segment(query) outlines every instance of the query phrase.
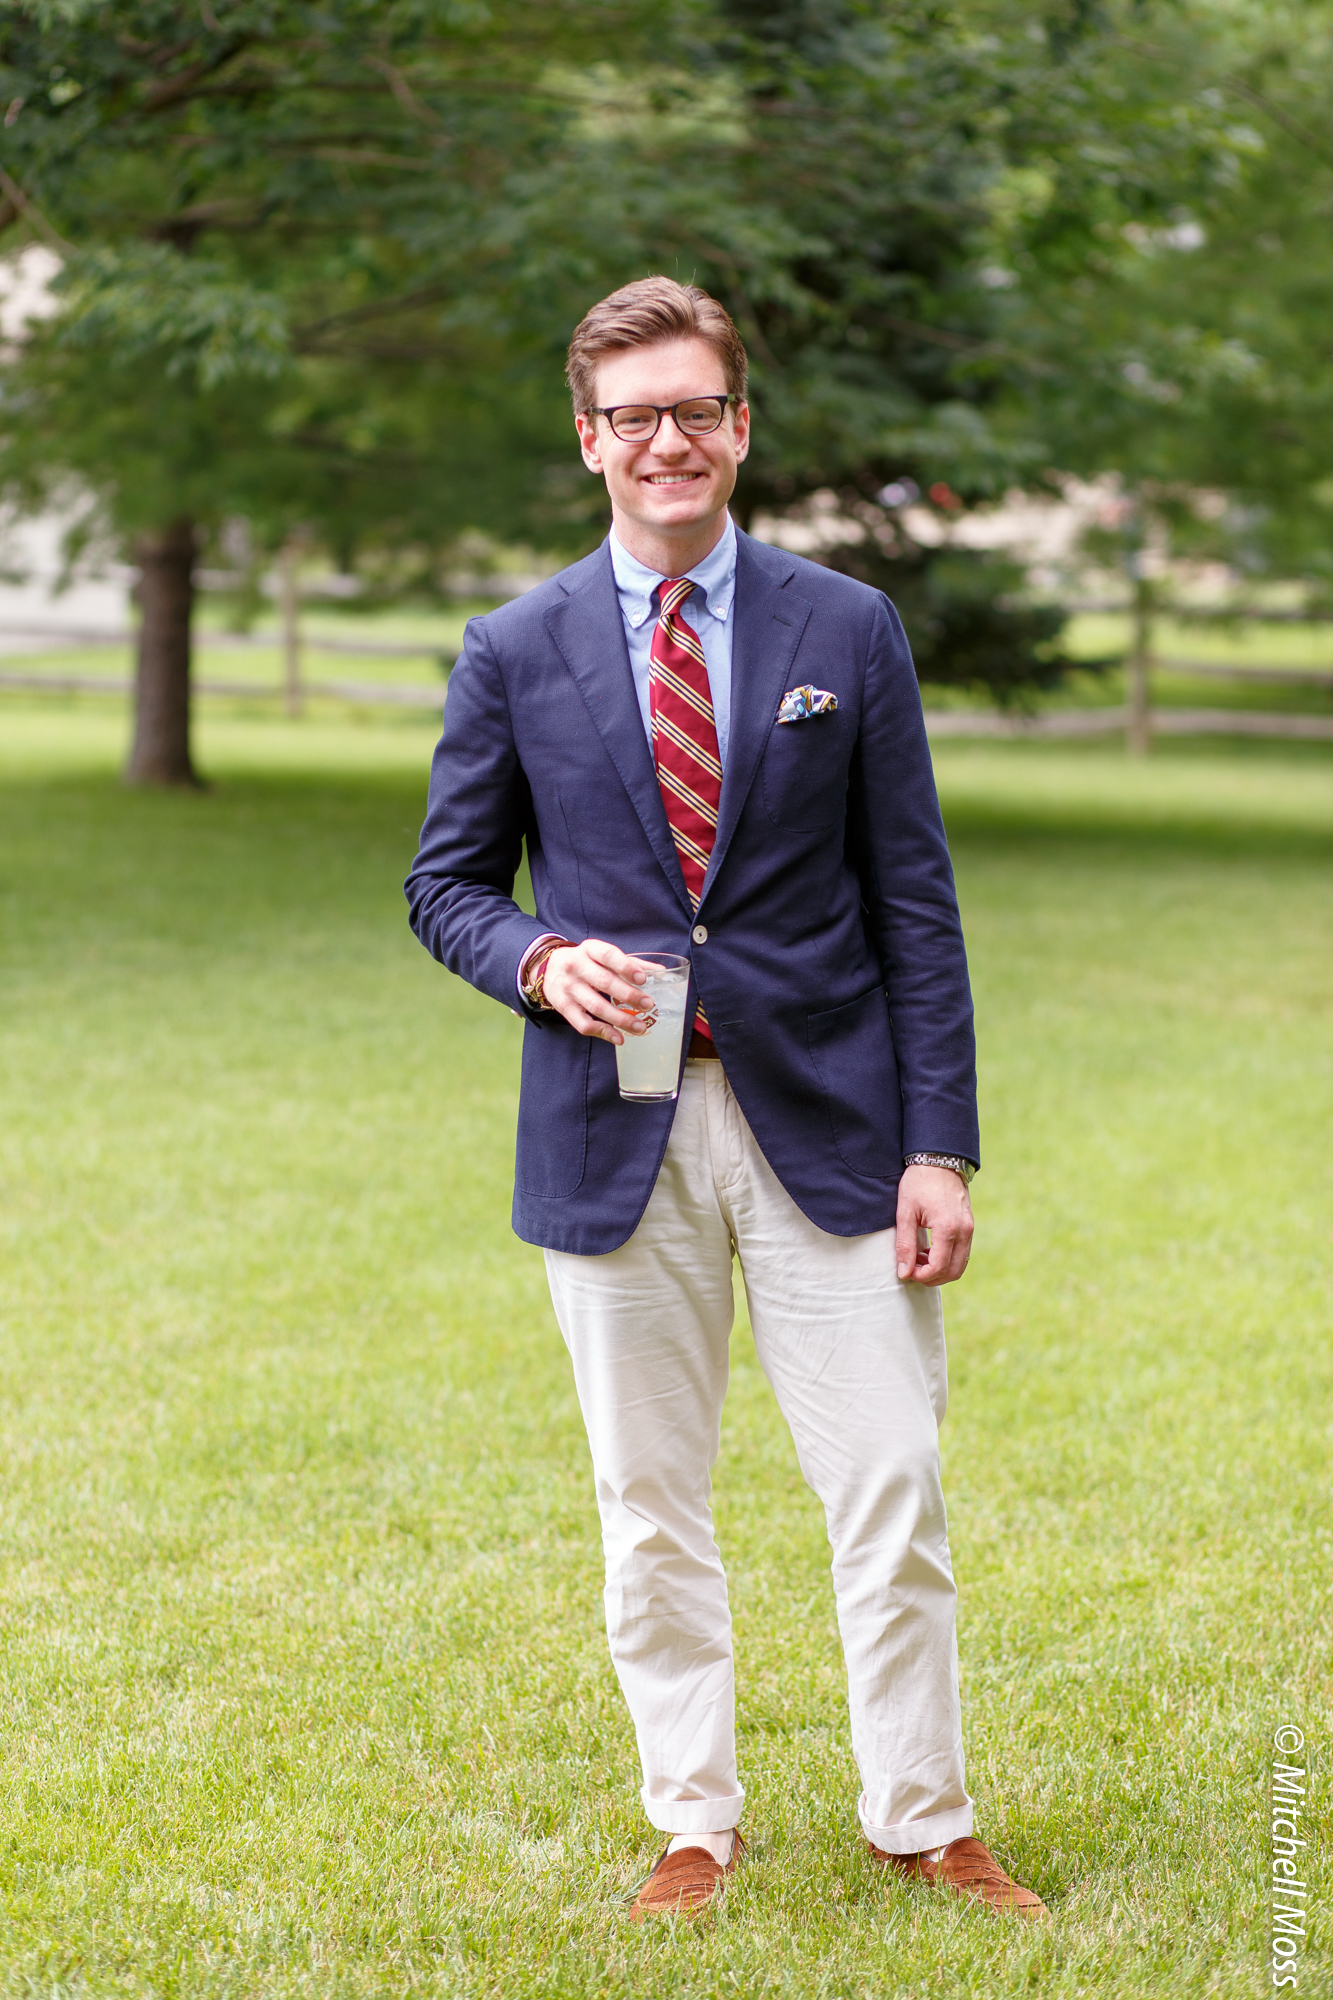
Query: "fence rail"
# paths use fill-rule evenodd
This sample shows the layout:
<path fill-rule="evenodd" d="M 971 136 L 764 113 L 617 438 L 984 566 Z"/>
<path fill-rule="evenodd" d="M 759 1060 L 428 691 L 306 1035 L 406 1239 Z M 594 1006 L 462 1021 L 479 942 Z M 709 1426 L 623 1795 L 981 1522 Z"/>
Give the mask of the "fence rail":
<path fill-rule="evenodd" d="M 1311 687 L 1333 691 L 1333 669 L 1256 663 L 1239 664 L 1181 659 L 1170 655 L 1156 655 L 1152 664 L 1158 673 L 1175 673 L 1256 684 Z"/>
<path fill-rule="evenodd" d="M 418 707 L 440 711 L 446 690 L 442 684 L 394 685 L 370 682 L 301 681 L 302 695 L 338 700 L 362 706 Z M 69 694 L 90 693 L 129 696 L 134 690 L 134 679 L 121 676 L 59 675 L 0 673 L 0 687 L 18 691 Z M 287 699 L 287 689 L 281 682 L 248 682 L 193 679 L 192 688 L 196 694 L 244 699 Z"/>
<path fill-rule="evenodd" d="M 300 641 L 304 650 L 365 657 L 404 658 L 429 658 L 454 662 L 456 650 L 433 641 L 412 642 L 404 641 L 350 640 L 319 637 L 303 633 Z M 49 641 L 51 649 L 135 646 L 139 635 L 132 629 L 67 627 L 9 622 L 5 625 L 4 636 Z M 255 633 L 195 632 L 194 648 L 282 651 L 286 636 L 282 631 Z"/>
<path fill-rule="evenodd" d="M 1254 663 L 1238 664 L 1154 655 L 1154 670 L 1258 684 L 1313 687 L 1333 692 L 1333 668 Z M 302 651 L 368 658 L 432 659 L 443 669 L 452 665 L 457 656 L 454 649 L 431 642 L 356 640 L 303 636 Z M 134 631 L 102 628 L 60 628 L 8 624 L 4 637 L 33 637 L 52 641 L 52 648 L 131 646 L 138 640 Z M 196 650 L 256 649 L 281 652 L 285 635 L 276 632 L 256 634 L 206 633 L 195 637 Z M 12 677 L 0 677 L 0 685 L 12 683 Z M 303 690 L 313 691 L 313 684 L 302 681 Z"/>
<path fill-rule="evenodd" d="M 1067 610 L 1128 616 L 1133 622 L 1132 644 L 1126 657 L 1127 703 L 1117 707 L 1047 710 L 1030 716 L 995 710 L 927 710 L 927 729 L 936 739 L 1078 739 L 1124 734 L 1131 753 L 1145 752 L 1153 735 L 1221 735 L 1276 739 L 1333 741 L 1333 715 L 1159 706 L 1151 701 L 1152 676 L 1173 673 L 1232 682 L 1333 692 L 1333 668 L 1255 663 L 1237 664 L 1160 656 L 1153 645 L 1153 627 L 1162 618 L 1220 623 L 1236 620 L 1276 624 L 1328 623 L 1308 612 L 1251 607 L 1220 610 L 1166 603 L 1143 581 L 1130 601 L 1072 600 Z M 310 680 L 303 671 L 303 656 L 320 653 L 367 659 L 431 659 L 446 677 L 456 655 L 436 642 L 316 637 L 300 629 L 302 593 L 294 571 L 286 576 L 282 628 L 272 632 L 198 634 L 198 649 L 278 651 L 283 665 L 283 678 L 272 682 L 196 679 L 195 692 L 207 697 L 282 701 L 289 715 L 298 715 L 305 700 L 330 700 L 358 707 L 440 711 L 445 693 L 442 684 L 397 685 L 343 680 Z M 0 672 L 0 689 L 57 694 L 130 695 L 134 684 L 130 677 Z M 34 625 L 8 624 L 4 637 L 35 640 L 53 648 L 133 647 L 137 634 L 128 628 Z"/>
<path fill-rule="evenodd" d="M 1132 717 L 1128 705 L 1094 709 L 1050 711 L 1028 716 L 994 711 L 926 710 L 925 723 L 932 738 L 1072 739 L 1115 735 L 1129 730 Z M 1148 723 L 1151 733 L 1169 735 L 1207 734 L 1333 741 L 1333 716 L 1221 709 L 1154 708 L 1148 709 Z"/>
<path fill-rule="evenodd" d="M 1156 604 L 1156 616 L 1178 621 L 1222 624 L 1234 621 L 1281 624 L 1333 625 L 1333 608 L 1303 610 L 1267 608 L 1251 606 L 1217 607 L 1183 604 L 1162 600 Z M 1090 614 L 1133 616 L 1136 608 L 1134 598 L 1129 597 L 1115 600 L 1060 599 L 1060 608 L 1071 614 Z"/>

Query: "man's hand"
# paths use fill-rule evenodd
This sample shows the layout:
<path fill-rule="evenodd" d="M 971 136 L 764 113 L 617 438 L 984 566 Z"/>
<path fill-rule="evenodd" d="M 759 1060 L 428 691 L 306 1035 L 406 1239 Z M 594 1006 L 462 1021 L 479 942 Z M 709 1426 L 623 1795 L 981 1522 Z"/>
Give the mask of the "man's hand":
<path fill-rule="evenodd" d="M 652 968 L 606 941 L 591 938 L 578 945 L 559 947 L 549 955 L 542 983 L 546 1001 L 581 1035 L 621 1044 L 626 1033 L 637 1035 L 646 1032 L 647 1021 L 642 1016 L 626 1010 L 624 1002 L 642 1001 L 641 987 Z"/>
<path fill-rule="evenodd" d="M 933 1287 L 959 1279 L 967 1267 L 975 1224 L 967 1187 L 960 1175 L 949 1168 L 915 1165 L 905 1168 L 899 1187 L 896 1220 L 897 1271 L 899 1279 Z M 925 1247 L 919 1231 L 929 1231 L 929 1249 Z"/>

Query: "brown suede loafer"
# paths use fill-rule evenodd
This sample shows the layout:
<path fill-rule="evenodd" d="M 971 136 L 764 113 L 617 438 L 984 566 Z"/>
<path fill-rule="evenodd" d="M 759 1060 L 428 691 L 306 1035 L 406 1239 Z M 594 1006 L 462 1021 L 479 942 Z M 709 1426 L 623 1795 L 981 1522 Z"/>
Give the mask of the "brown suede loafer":
<path fill-rule="evenodd" d="M 637 1894 L 630 1913 L 631 1921 L 640 1922 L 648 1915 L 670 1915 L 692 1917 L 701 1914 L 719 1895 L 727 1877 L 732 1874 L 745 1849 L 738 1830 L 734 1837 L 732 1853 L 725 1866 L 718 1864 L 704 1848 L 690 1847 L 664 1853 Z"/>
<path fill-rule="evenodd" d="M 977 1901 L 996 1914 L 1010 1914 L 1033 1918 L 1046 1917 L 1049 1913 L 1039 1897 L 1013 1880 L 977 1839 L 965 1836 L 948 1844 L 937 1860 L 930 1854 L 889 1854 L 869 1843 L 872 1860 L 892 1867 L 902 1878 L 942 1886 L 961 1898 Z"/>

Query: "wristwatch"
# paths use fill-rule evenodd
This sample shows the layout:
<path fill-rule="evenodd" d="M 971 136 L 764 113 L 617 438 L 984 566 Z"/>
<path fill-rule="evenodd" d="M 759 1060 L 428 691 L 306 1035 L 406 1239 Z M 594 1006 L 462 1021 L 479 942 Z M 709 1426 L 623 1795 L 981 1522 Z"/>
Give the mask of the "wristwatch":
<path fill-rule="evenodd" d="M 920 1165 L 941 1167 L 952 1170 L 961 1176 L 965 1184 L 970 1184 L 978 1169 L 976 1164 L 962 1156 L 952 1154 L 932 1152 L 916 1152 L 905 1157 L 904 1166 Z"/>

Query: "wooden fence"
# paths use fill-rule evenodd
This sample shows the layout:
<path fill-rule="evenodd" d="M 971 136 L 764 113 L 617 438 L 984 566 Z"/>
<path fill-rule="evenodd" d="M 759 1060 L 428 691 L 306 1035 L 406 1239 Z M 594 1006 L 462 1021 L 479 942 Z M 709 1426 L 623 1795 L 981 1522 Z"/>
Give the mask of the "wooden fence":
<path fill-rule="evenodd" d="M 1073 738 L 1124 735 L 1130 754 L 1145 754 L 1154 735 L 1220 735 L 1333 741 L 1333 714 L 1164 706 L 1152 702 L 1153 676 L 1160 671 L 1253 685 L 1309 688 L 1312 693 L 1333 694 L 1333 668 L 1224 663 L 1159 655 L 1154 639 L 1160 619 L 1296 624 L 1312 622 L 1304 613 L 1243 608 L 1225 613 L 1161 601 L 1149 586 L 1140 585 L 1131 603 L 1074 601 L 1069 610 L 1130 616 L 1133 636 L 1126 657 L 1126 700 L 1123 705 L 1019 713 L 988 709 L 927 709 L 925 722 L 936 738 Z M 280 681 L 255 682 L 200 678 L 193 685 L 201 696 L 280 700 L 289 714 L 297 716 L 308 698 L 361 706 L 439 711 L 453 654 L 427 642 L 305 638 L 299 626 L 300 598 L 293 576 L 284 573 L 279 598 L 283 629 L 271 634 L 207 634 L 207 648 L 278 650 L 284 670 Z M 442 678 L 439 683 L 390 684 L 368 681 L 309 679 L 303 669 L 305 651 L 364 658 L 433 658 Z M 16 691 L 127 696 L 134 686 L 130 677 L 25 672 L 0 672 L 0 687 Z M 81 648 L 134 645 L 132 630 L 9 626 L 6 636 Z"/>

